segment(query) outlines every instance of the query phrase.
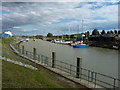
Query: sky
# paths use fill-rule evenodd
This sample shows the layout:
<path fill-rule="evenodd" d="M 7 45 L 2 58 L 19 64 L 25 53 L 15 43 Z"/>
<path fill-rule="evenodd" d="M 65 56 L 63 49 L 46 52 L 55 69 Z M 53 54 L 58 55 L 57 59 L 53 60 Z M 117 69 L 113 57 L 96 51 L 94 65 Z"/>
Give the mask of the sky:
<path fill-rule="evenodd" d="M 49 32 L 55 34 L 53 35 L 72 34 L 79 33 L 88 31 L 92 32 L 93 29 L 103 30 L 111 30 L 118 29 L 118 4 L 117 0 L 116 1 L 108 2 L 64 2 L 2 2 L 2 9 L 0 9 L 0 15 L 2 15 L 2 17 L 0 17 L 0 21 L 2 21 L 2 30 L 10 30 L 12 31 L 14 35 L 47 35 Z M 82 21 L 83 19 L 83 23 L 82 25 Z M 83 28 L 82 30 L 82 26 L 83 24 Z"/>

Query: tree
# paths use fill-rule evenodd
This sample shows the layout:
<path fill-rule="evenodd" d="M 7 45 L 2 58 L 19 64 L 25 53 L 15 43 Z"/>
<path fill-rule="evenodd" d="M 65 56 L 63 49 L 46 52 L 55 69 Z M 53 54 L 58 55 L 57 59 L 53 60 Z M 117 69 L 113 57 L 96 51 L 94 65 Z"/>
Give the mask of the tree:
<path fill-rule="evenodd" d="M 115 33 L 111 30 L 110 33 L 112 35 Z"/>
<path fill-rule="evenodd" d="M 110 33 L 110 31 L 107 31 L 108 36 Z"/>
<path fill-rule="evenodd" d="M 48 37 L 53 37 L 53 34 L 52 33 L 48 33 L 47 36 Z"/>
<path fill-rule="evenodd" d="M 89 31 L 88 30 L 85 34 L 86 37 L 89 37 L 90 35 Z"/>
<path fill-rule="evenodd" d="M 116 34 L 118 34 L 117 30 L 114 30 L 114 34 L 118 35 Z"/>
<path fill-rule="evenodd" d="M 99 35 L 99 31 L 96 29 L 95 28 L 92 32 L 92 35 L 98 36 Z"/>
<path fill-rule="evenodd" d="M 106 34 L 105 30 L 102 30 L 101 34 L 104 35 Z"/>
<path fill-rule="evenodd" d="M 75 38 L 75 36 L 74 35 L 70 35 L 70 38 Z"/>
<path fill-rule="evenodd" d="M 119 29 L 118 34 L 120 34 L 120 30 Z"/>

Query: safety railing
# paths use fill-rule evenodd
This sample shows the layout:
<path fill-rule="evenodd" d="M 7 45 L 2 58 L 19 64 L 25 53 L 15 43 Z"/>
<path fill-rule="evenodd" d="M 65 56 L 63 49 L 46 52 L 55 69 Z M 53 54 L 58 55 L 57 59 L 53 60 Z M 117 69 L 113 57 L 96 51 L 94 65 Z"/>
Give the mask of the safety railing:
<path fill-rule="evenodd" d="M 67 73 L 71 76 L 78 78 L 81 80 L 83 79 L 87 81 L 89 83 L 93 83 L 95 88 L 97 85 L 108 89 L 112 89 L 116 90 L 120 89 L 120 79 L 119 79 L 106 75 L 96 72 L 95 72 L 91 70 L 86 69 L 81 67 L 80 66 L 78 63 L 80 63 L 79 61 L 76 66 L 62 61 L 63 60 L 58 60 L 57 61 L 56 56 L 54 52 L 52 52 L 52 57 L 48 57 L 44 55 L 40 54 L 40 55 L 35 52 L 26 51 L 25 49 L 23 50 L 17 45 L 12 43 L 12 44 L 19 52 L 19 53 L 24 55 L 32 59 L 45 65 L 53 68 L 56 68 Z"/>

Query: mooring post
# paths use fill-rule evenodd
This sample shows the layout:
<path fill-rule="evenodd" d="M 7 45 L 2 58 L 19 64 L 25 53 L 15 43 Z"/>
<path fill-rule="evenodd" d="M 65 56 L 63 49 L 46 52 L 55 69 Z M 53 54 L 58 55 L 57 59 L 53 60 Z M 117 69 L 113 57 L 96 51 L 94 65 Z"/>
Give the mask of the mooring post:
<path fill-rule="evenodd" d="M 33 48 L 33 59 L 36 59 L 36 48 Z"/>
<path fill-rule="evenodd" d="M 81 71 L 82 65 L 82 59 L 78 57 L 77 56 L 77 61 L 76 74 L 76 78 L 79 78 L 81 76 L 79 75 L 83 73 Z"/>
<path fill-rule="evenodd" d="M 52 68 L 56 67 L 55 66 L 56 54 L 55 52 L 52 52 Z"/>
<path fill-rule="evenodd" d="M 22 46 L 22 54 L 24 54 L 24 46 Z"/>

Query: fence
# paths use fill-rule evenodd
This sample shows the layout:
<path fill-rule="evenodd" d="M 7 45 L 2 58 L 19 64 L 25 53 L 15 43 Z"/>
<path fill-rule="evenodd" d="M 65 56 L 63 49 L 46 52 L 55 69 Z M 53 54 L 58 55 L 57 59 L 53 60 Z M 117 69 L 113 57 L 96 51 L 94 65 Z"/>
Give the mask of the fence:
<path fill-rule="evenodd" d="M 87 81 L 89 83 L 93 83 L 95 88 L 98 85 L 105 88 L 110 89 L 110 88 L 115 90 L 118 89 L 116 90 L 120 89 L 119 83 L 120 85 L 120 79 L 119 79 L 106 75 L 96 72 L 94 72 L 94 71 L 83 68 L 82 69 L 81 62 L 81 58 L 77 57 L 77 62 L 76 66 L 62 61 L 56 59 L 56 53 L 54 52 L 52 52 L 52 57 L 47 57 L 43 55 L 39 55 L 36 53 L 36 49 L 34 48 L 33 47 L 33 52 L 27 51 L 24 49 L 24 46 L 22 46 L 22 50 L 19 46 L 20 45 L 17 45 L 13 43 L 11 44 L 18 50 L 20 54 L 23 54 L 28 57 L 35 60 L 36 61 L 41 63 L 47 66 L 54 68 L 56 68 L 69 74 L 70 76 L 78 78 L 81 80 L 83 79 Z"/>

